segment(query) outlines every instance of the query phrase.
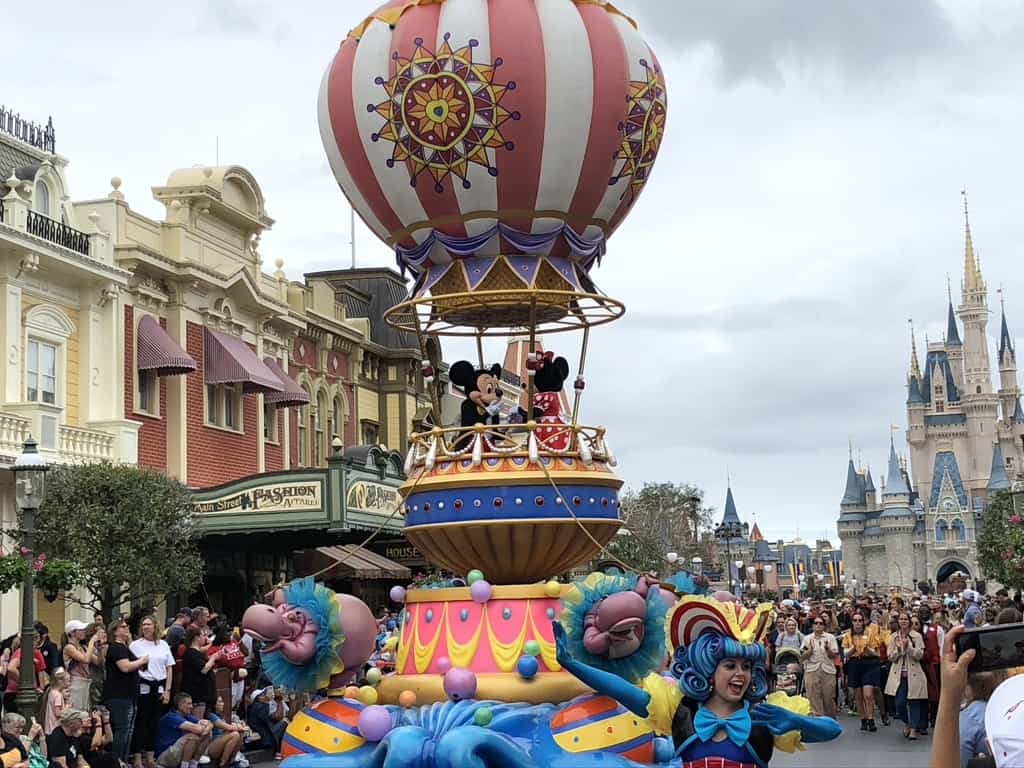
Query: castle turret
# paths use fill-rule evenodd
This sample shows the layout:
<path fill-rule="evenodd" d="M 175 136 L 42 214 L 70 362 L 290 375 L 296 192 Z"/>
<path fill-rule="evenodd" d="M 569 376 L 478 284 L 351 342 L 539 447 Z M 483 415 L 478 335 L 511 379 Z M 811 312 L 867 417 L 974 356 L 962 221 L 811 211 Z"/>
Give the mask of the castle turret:
<path fill-rule="evenodd" d="M 888 581 L 891 586 L 910 586 L 915 575 L 913 571 L 914 556 L 913 549 L 913 533 L 915 522 L 915 515 L 911 508 L 911 491 L 891 438 L 885 489 L 882 496 L 883 511 L 879 517 L 879 522 L 885 541 Z"/>
<path fill-rule="evenodd" d="M 877 505 L 876 490 L 870 470 L 870 465 L 864 470 L 863 479 L 865 494 L 865 503 L 868 510 L 874 509 Z"/>
<path fill-rule="evenodd" d="M 840 505 L 840 516 L 837 524 L 838 534 L 841 540 L 846 573 L 861 574 L 862 578 L 866 571 L 863 553 L 863 538 L 867 517 L 867 511 L 865 491 L 855 466 L 851 452 L 847 472 L 846 487 Z"/>
<path fill-rule="evenodd" d="M 1006 470 L 1004 457 L 999 443 L 997 441 L 993 447 L 992 461 L 988 486 L 989 498 L 996 492 L 1010 488 L 1010 482 Z"/>
<path fill-rule="evenodd" d="M 1001 413 L 1003 421 L 1007 423 L 1012 422 L 1020 392 L 1017 382 L 1015 352 L 1014 346 L 1008 330 L 1005 311 L 1005 304 L 1001 295 L 1001 328 L 998 355 L 1000 382 L 998 394 L 1001 406 Z"/>
<path fill-rule="evenodd" d="M 966 473 L 966 482 L 971 491 L 984 494 L 989 472 L 988 457 L 999 414 L 999 398 L 992 390 L 992 376 L 986 332 L 989 312 L 987 301 L 987 289 L 973 243 L 966 198 L 964 193 L 965 239 L 964 272 L 962 288 L 962 302 L 959 309 L 959 317 L 963 324 L 964 383 L 961 394 L 962 405 L 966 416 L 970 464 L 960 468 Z"/>
<path fill-rule="evenodd" d="M 945 345 L 949 362 L 955 381 L 961 384 L 964 380 L 964 369 L 963 346 L 952 301 L 951 287 L 947 281 L 947 325 Z"/>

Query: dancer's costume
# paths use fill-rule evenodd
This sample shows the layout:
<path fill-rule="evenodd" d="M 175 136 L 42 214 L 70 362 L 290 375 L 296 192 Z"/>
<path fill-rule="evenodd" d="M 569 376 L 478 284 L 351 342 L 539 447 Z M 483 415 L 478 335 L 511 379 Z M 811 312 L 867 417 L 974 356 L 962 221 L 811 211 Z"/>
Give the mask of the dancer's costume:
<path fill-rule="evenodd" d="M 809 703 L 804 697 L 790 697 L 780 691 L 765 697 L 767 682 L 764 640 L 771 626 L 772 606 L 766 603 L 751 611 L 735 603 L 724 603 L 705 597 L 690 596 L 682 598 L 670 611 L 667 621 L 667 643 L 672 656 L 671 677 L 652 672 L 637 686 L 612 673 L 589 666 L 570 657 L 564 631 L 557 624 L 555 630 L 559 661 L 568 671 L 601 694 L 612 697 L 638 715 L 647 718 L 658 735 L 671 736 L 683 768 L 766 768 L 775 748 L 789 752 L 804 748 L 802 743 L 833 740 L 842 732 L 839 724 L 829 718 L 811 716 Z M 713 675 L 718 663 L 727 658 L 743 658 L 752 662 L 752 680 L 740 709 L 723 720 L 703 705 L 710 696 Z M 721 731 L 726 738 L 714 740 Z"/>

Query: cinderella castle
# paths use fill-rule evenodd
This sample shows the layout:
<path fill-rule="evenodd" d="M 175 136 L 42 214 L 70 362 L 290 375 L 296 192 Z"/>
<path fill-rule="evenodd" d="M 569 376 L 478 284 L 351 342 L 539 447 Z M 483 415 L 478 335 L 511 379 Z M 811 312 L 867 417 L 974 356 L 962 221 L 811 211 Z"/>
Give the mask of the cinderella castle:
<path fill-rule="evenodd" d="M 965 199 L 965 252 L 960 304 L 955 309 L 950 292 L 945 341 L 927 343 L 923 367 L 912 328 L 907 404 L 909 467 L 891 440 L 887 470 L 877 489 L 869 469 L 857 468 L 851 455 L 838 523 L 847 585 L 855 580 L 865 587 L 910 587 L 923 581 L 943 590 L 962 580 L 972 584 L 985 579 L 977 564 L 976 539 L 989 497 L 1010 485 L 1010 481 L 1024 466 L 1024 418 L 1017 381 L 1015 352 L 1002 305 L 998 354 L 999 389 L 993 389 L 993 376 L 986 331 L 989 317 L 988 292 L 974 248 Z"/>

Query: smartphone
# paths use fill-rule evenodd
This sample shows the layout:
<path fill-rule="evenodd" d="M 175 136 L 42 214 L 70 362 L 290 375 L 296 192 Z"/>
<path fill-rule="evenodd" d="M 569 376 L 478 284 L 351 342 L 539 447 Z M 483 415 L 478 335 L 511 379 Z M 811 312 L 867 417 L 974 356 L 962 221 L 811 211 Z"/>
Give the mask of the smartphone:
<path fill-rule="evenodd" d="M 956 640 L 958 657 L 969 649 L 974 649 L 976 653 L 968 669 L 970 674 L 1019 666 L 1024 666 L 1024 623 L 1016 623 L 965 630 Z"/>

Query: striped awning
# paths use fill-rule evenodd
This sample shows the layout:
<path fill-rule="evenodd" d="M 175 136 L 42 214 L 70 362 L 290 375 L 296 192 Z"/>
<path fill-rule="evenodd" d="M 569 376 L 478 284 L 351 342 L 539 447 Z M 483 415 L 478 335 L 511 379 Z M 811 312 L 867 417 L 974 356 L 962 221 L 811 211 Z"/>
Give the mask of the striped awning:
<path fill-rule="evenodd" d="M 364 579 L 410 579 L 412 574 L 409 568 L 372 551 L 353 544 L 317 547 L 315 559 L 326 564 L 333 559 L 334 565 L 317 577 L 324 580 L 331 578 L 348 577 Z"/>
<path fill-rule="evenodd" d="M 179 346 L 153 316 L 146 315 L 140 319 L 137 331 L 137 348 L 136 353 L 137 367 L 139 371 L 152 371 L 158 376 L 169 376 L 187 374 L 197 370 L 197 362 Z"/>
<path fill-rule="evenodd" d="M 272 392 L 281 392 L 283 388 L 277 376 L 260 360 L 252 349 L 240 338 L 206 328 L 204 335 L 204 381 L 208 384 L 241 383 L 245 393 Z"/>
<path fill-rule="evenodd" d="M 264 403 L 280 407 L 296 407 L 305 405 L 310 402 L 310 397 L 302 387 L 297 384 L 273 358 L 268 357 L 263 359 L 266 365 L 275 375 L 281 383 L 282 391 L 266 393 L 264 397 Z"/>

